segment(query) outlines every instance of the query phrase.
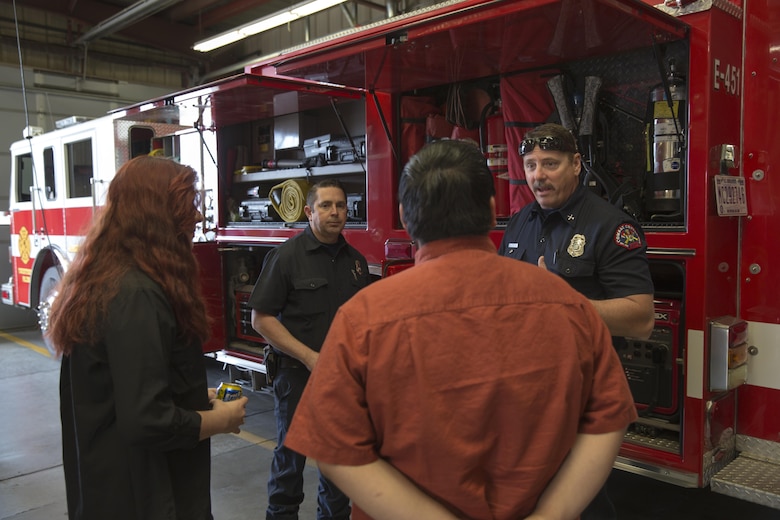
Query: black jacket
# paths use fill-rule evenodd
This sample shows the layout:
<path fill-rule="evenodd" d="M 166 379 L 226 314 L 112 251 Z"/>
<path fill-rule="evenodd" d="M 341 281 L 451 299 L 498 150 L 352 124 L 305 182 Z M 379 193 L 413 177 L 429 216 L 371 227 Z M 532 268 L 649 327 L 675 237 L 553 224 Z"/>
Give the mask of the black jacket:
<path fill-rule="evenodd" d="M 80 345 L 62 361 L 60 385 L 63 455 L 69 516 L 73 520 L 199 520 L 210 519 L 210 447 L 208 439 L 199 443 L 200 417 L 196 411 L 209 408 L 205 365 L 200 345 L 186 345 L 176 340 L 177 327 L 174 315 L 160 287 L 144 274 L 134 271 L 124 277 L 118 294 L 109 305 L 103 341 L 96 345 Z"/>

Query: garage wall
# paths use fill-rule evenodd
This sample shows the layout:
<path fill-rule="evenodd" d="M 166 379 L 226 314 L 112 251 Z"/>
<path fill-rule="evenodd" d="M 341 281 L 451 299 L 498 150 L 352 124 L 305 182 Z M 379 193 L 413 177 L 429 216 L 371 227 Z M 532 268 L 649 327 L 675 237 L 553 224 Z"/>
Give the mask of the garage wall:
<path fill-rule="evenodd" d="M 74 76 L 30 69 L 24 71 L 25 96 L 22 90 L 22 74 L 18 68 L 0 66 L 0 166 L 0 245 L 0 282 L 6 282 L 10 276 L 10 265 L 7 253 L 10 243 L 7 213 L 8 208 L 11 158 L 9 149 L 12 142 L 22 139 L 23 128 L 28 125 L 41 127 L 46 131 L 54 130 L 56 121 L 72 116 L 99 117 L 112 110 L 170 93 L 163 88 L 145 86 L 116 81 L 91 80 Z M 36 325 L 37 319 L 33 312 L 0 304 L 0 329 L 5 330 Z M 25 112 L 25 97 L 27 104 L 27 116 Z"/>

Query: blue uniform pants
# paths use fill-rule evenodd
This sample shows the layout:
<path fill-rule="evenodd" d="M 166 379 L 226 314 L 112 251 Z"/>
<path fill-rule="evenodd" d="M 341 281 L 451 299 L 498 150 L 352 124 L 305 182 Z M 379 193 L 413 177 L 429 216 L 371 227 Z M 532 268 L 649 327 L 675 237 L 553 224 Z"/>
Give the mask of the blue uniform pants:
<path fill-rule="evenodd" d="M 269 503 L 266 514 L 266 520 L 297 520 L 299 507 L 304 498 L 303 487 L 303 472 L 305 467 L 306 457 L 284 447 L 283 443 L 294 414 L 310 374 L 308 370 L 302 368 L 280 368 L 273 383 L 277 429 L 277 446 L 274 451 L 268 486 L 268 497 Z M 317 520 L 349 520 L 351 511 L 349 499 L 334 485 L 320 474 L 319 479 Z"/>

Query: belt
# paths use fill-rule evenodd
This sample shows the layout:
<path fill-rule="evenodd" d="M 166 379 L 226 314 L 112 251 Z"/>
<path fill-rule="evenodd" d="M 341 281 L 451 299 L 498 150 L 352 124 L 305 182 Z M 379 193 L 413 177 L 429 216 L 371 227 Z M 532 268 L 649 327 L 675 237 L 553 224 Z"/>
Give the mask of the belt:
<path fill-rule="evenodd" d="M 278 368 L 307 368 L 304 364 L 298 360 L 289 356 L 278 356 Z"/>

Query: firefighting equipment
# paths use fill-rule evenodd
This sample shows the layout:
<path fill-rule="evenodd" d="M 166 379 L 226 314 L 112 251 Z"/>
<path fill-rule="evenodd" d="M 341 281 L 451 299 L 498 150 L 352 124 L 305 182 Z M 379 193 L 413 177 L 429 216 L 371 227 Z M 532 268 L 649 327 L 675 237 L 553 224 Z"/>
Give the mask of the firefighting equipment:
<path fill-rule="evenodd" d="M 271 188 L 268 197 L 273 207 L 285 222 L 294 222 L 304 220 L 305 215 L 304 210 L 306 203 L 306 198 L 310 186 L 309 182 L 303 179 L 289 179 Z"/>

